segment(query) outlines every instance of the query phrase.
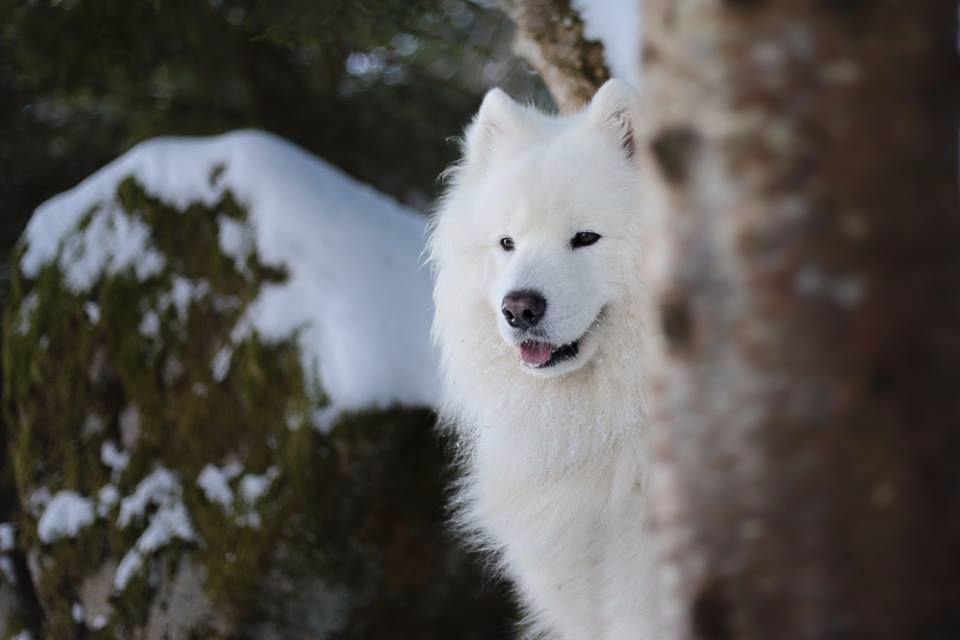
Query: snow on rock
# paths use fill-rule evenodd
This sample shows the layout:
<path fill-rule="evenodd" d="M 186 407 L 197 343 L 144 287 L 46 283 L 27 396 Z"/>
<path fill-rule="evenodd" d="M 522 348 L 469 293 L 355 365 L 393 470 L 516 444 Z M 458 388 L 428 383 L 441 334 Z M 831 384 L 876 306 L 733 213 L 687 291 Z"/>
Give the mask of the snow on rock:
<path fill-rule="evenodd" d="M 98 324 L 101 316 L 101 311 L 99 305 L 93 302 L 89 301 L 84 304 L 84 310 L 91 324 Z"/>
<path fill-rule="evenodd" d="M 40 487 L 31 494 L 27 501 L 27 506 L 30 513 L 37 517 L 42 514 L 52 499 L 52 495 L 46 487 Z"/>
<path fill-rule="evenodd" d="M 255 508 L 256 504 L 269 490 L 273 482 L 279 476 L 279 470 L 275 467 L 271 467 L 263 474 L 246 474 L 240 479 L 238 492 L 242 500 L 243 512 L 239 514 L 236 520 L 240 525 L 258 529 L 261 525 L 261 517 Z"/>
<path fill-rule="evenodd" d="M 16 542 L 16 527 L 11 523 L 0 523 L 0 558 L 0 572 L 8 583 L 16 586 L 17 580 L 15 568 L 12 559 L 8 554 L 15 550 Z"/>
<path fill-rule="evenodd" d="M 271 467 L 266 473 L 260 475 L 252 474 L 247 474 L 241 479 L 240 484 L 239 492 L 242 498 L 247 504 L 252 505 L 260 499 L 269 489 L 273 482 L 279 474 L 279 470 L 275 467 Z"/>
<path fill-rule="evenodd" d="M 5 580 L 11 585 L 17 585 L 17 579 L 15 566 L 10 556 L 5 554 L 5 555 L 0 556 L 0 574 L 2 574 Z"/>
<path fill-rule="evenodd" d="M 242 473 L 242 467 L 237 463 L 232 463 L 221 467 L 209 464 L 202 469 L 196 482 L 208 501 L 220 505 L 224 511 L 235 516 L 235 521 L 242 526 L 257 528 L 261 525 L 261 519 L 255 508 L 257 502 L 267 493 L 280 472 L 278 468 L 270 467 L 264 474 L 244 474 L 239 480 L 237 494 L 240 498 L 239 509 L 235 503 L 235 494 L 229 483 Z"/>
<path fill-rule="evenodd" d="M 180 317 L 186 317 L 190 302 L 201 298 L 207 295 L 210 289 L 209 283 L 204 280 L 193 281 L 176 275 L 173 282 L 173 289 L 160 298 L 159 304 L 159 308 L 163 309 L 171 305 L 175 307 Z"/>
<path fill-rule="evenodd" d="M 9 552 L 15 550 L 16 538 L 16 527 L 11 523 L 0 523 L 0 552 Z"/>
<path fill-rule="evenodd" d="M 219 234 L 218 238 L 220 247 L 223 253 L 233 258 L 238 270 L 243 274 L 247 271 L 245 266 L 247 258 L 253 251 L 256 245 L 253 229 L 237 221 L 222 215 L 219 224 Z"/>
<path fill-rule="evenodd" d="M 41 541 L 47 544 L 68 537 L 74 537 L 83 529 L 89 526 L 94 521 L 94 508 L 93 501 L 72 491 L 60 491 L 51 498 L 38 522 L 38 535 Z"/>
<path fill-rule="evenodd" d="M 598 40 L 603 44 L 605 59 L 612 75 L 627 81 L 638 87 L 641 79 L 640 53 L 641 49 L 641 23 L 642 3 L 635 0 L 573 0 L 573 6 L 580 14 L 585 24 L 585 35 L 589 38 Z"/>
<path fill-rule="evenodd" d="M 117 273 L 129 267 L 133 268 L 139 279 L 144 279 L 161 272 L 165 265 L 164 257 L 149 245 L 150 230 L 143 222 L 126 215 L 115 206 L 96 210 L 90 222 L 83 231 L 75 232 L 66 236 L 66 243 L 60 258 L 60 266 L 64 271 L 67 284 L 73 290 L 79 293 L 90 289 L 95 280 L 104 273 Z M 34 270 L 38 253 L 25 256 L 23 265 L 25 270 Z"/>
<path fill-rule="evenodd" d="M 135 521 L 143 519 L 149 506 L 157 506 L 156 510 L 149 518 L 149 522 L 133 547 L 122 558 L 116 570 L 113 587 L 117 591 L 123 591 L 131 580 L 142 568 L 145 558 L 176 539 L 187 541 L 197 540 L 187 511 L 182 502 L 182 488 L 176 475 L 164 468 L 159 467 L 139 483 L 133 494 L 124 498 L 121 502 L 117 524 L 123 529 Z"/>
<path fill-rule="evenodd" d="M 124 498 L 121 503 L 117 524 L 121 527 L 127 527 L 134 519 L 142 519 L 149 505 L 165 505 L 179 500 L 181 495 L 181 486 L 175 474 L 162 467 L 158 467 L 138 484 L 133 494 Z"/>
<path fill-rule="evenodd" d="M 98 491 L 97 498 L 97 515 L 102 518 L 106 518 L 117 503 L 120 498 L 119 492 L 116 486 L 112 484 L 107 484 Z"/>
<path fill-rule="evenodd" d="M 268 264 L 283 265 L 291 276 L 285 283 L 266 285 L 243 318 L 240 334 L 254 330 L 267 339 L 289 338 L 295 331 L 302 348 L 304 371 L 319 374 L 319 382 L 337 410 L 395 405 L 434 406 L 436 398 L 436 365 L 428 334 L 432 313 L 430 276 L 421 261 L 426 219 L 289 143 L 263 132 L 241 131 L 211 138 L 161 138 L 142 143 L 71 190 L 48 201 L 37 210 L 24 234 L 28 245 L 20 266 L 28 277 L 35 276 L 43 265 L 55 260 L 62 242 L 67 250 L 58 258 L 71 287 L 82 292 L 101 272 L 129 269 L 144 279 L 164 268 L 164 258 L 150 245 L 149 228 L 121 212 L 114 199 L 117 186 L 130 175 L 140 182 L 149 194 L 180 208 L 196 200 L 211 206 L 228 189 L 249 212 L 249 229 L 221 216 L 220 247 L 241 265 L 252 248 Z M 179 309 L 204 291 L 202 283 L 183 282 L 169 296 Z M 159 325 L 148 312 L 141 325 L 142 334 L 155 337 Z M 98 207 L 85 230 L 77 233 L 77 224 L 94 207 Z"/>
<path fill-rule="evenodd" d="M 231 510 L 233 506 L 234 496 L 229 483 L 240 471 L 239 465 L 230 465 L 221 468 L 208 463 L 201 471 L 197 479 L 197 484 L 209 502 L 221 505 L 226 510 Z"/>
<path fill-rule="evenodd" d="M 121 560 L 116 571 L 114 581 L 114 589 L 121 592 L 125 590 L 131 578 L 139 572 L 142 567 L 144 559 L 152 553 L 176 539 L 191 541 L 196 539 L 193 528 L 183 503 L 178 501 L 163 506 L 153 515 L 148 526 L 141 535 L 134 546 Z"/>
<path fill-rule="evenodd" d="M 141 423 L 141 418 L 139 410 L 136 405 L 130 403 L 121 413 L 119 417 L 119 423 L 122 443 L 126 449 L 134 449 L 139 438 Z"/>
<path fill-rule="evenodd" d="M 141 334 L 145 337 L 155 337 L 159 334 L 160 322 L 159 315 L 153 310 L 148 310 L 142 318 L 139 328 Z"/>
<path fill-rule="evenodd" d="M 29 331 L 32 318 L 35 310 L 39 301 L 39 298 L 36 292 L 31 292 L 25 297 L 21 303 L 16 322 L 16 333 L 22 336 L 26 335 Z"/>
<path fill-rule="evenodd" d="M 112 470 L 112 475 L 115 481 L 127 467 L 130 459 L 130 454 L 119 449 L 114 441 L 110 440 L 105 440 L 101 446 L 101 450 L 100 459 L 103 464 Z"/>
<path fill-rule="evenodd" d="M 233 353 L 232 347 L 226 346 L 219 350 L 212 361 L 211 365 L 213 377 L 216 382 L 222 382 L 226 377 L 229 372 Z"/>
<path fill-rule="evenodd" d="M 101 417 L 95 414 L 88 414 L 85 418 L 81 430 L 82 436 L 86 438 L 101 433 L 104 429 L 106 425 Z"/>

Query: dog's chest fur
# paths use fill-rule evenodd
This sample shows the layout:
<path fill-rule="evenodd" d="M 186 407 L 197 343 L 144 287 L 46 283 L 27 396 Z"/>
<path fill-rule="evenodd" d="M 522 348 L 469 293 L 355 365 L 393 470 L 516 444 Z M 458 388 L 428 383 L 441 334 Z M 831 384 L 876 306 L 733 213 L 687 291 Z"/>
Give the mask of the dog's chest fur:
<path fill-rule="evenodd" d="M 648 623 L 652 616 L 649 585 L 652 579 L 651 551 L 644 528 L 644 501 L 641 491 L 642 450 L 639 441 L 625 441 L 568 468 L 547 474 L 527 460 L 523 452 L 489 434 L 480 437 L 475 462 L 471 518 L 501 550 L 503 563 L 531 608 L 530 635 L 571 640 L 643 640 L 654 637 Z M 537 624 L 540 619 L 551 621 L 550 630 Z"/>

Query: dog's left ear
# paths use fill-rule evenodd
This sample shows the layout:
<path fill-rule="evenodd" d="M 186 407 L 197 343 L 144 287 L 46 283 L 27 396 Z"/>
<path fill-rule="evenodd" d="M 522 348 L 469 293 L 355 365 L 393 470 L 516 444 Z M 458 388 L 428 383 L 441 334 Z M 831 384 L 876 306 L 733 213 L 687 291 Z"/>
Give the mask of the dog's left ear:
<path fill-rule="evenodd" d="M 609 79 L 595 94 L 588 107 L 588 121 L 591 126 L 600 128 L 608 132 L 620 146 L 631 161 L 635 158 L 637 144 L 636 139 L 637 124 L 636 120 L 639 102 L 639 97 L 635 89 L 627 83 L 618 79 Z"/>

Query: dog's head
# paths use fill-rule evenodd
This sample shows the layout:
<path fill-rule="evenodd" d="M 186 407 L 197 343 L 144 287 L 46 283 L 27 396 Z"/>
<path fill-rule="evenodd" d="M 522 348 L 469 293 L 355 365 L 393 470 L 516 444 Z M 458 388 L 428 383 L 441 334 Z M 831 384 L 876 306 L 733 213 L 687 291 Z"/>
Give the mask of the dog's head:
<path fill-rule="evenodd" d="M 618 313 L 628 291 L 630 235 L 636 213 L 637 176 L 634 162 L 636 94 L 627 84 L 613 80 L 604 85 L 583 112 L 567 117 L 552 117 L 516 103 L 499 90 L 489 91 L 465 138 L 465 158 L 454 174 L 454 183 L 435 222 L 431 251 L 438 270 L 438 323 L 449 296 L 471 314 L 486 314 L 485 322 L 467 321 L 459 330 L 495 332 L 501 342 L 500 355 L 512 358 L 523 370 L 537 376 L 557 376 L 580 369 L 594 358 L 606 338 L 608 316 Z"/>

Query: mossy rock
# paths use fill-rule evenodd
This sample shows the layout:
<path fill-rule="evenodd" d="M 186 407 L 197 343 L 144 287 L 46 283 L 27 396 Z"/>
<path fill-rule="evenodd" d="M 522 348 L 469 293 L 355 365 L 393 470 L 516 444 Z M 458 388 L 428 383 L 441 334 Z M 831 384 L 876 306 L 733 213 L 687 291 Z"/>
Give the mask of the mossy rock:
<path fill-rule="evenodd" d="M 224 253 L 218 241 L 219 226 L 227 219 L 252 233 L 245 210 L 227 190 L 217 202 L 177 208 L 151 196 L 130 177 L 118 186 L 114 200 L 87 211 L 51 260 L 28 278 L 15 260 L 4 327 L 4 397 L 10 455 L 20 506 L 20 538 L 43 614 L 39 637 L 61 640 L 71 638 L 483 638 L 504 636 L 511 616 L 499 587 L 485 580 L 445 532 L 442 494 L 447 464 L 429 411 L 399 408 L 340 416 L 328 433 L 314 428 L 326 402 L 320 381 L 305 369 L 296 334 L 267 340 L 253 331 L 240 331 L 245 311 L 265 286 L 283 285 L 288 266 L 265 264 L 252 248 L 244 262 Z M 148 232 L 149 256 L 114 262 L 79 281 L 69 270 L 90 250 L 88 229 L 107 229 L 130 224 Z"/>

